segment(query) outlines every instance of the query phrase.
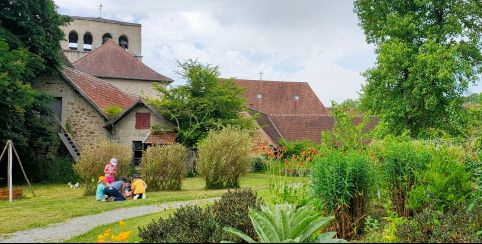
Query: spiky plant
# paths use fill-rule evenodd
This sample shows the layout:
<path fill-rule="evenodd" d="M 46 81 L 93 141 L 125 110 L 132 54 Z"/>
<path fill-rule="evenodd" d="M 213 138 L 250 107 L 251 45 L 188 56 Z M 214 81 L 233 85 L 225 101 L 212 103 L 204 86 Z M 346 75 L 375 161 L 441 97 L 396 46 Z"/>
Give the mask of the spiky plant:
<path fill-rule="evenodd" d="M 331 221 L 334 217 L 322 217 L 317 214 L 309 206 L 298 208 L 294 205 L 286 204 L 279 204 L 272 206 L 261 206 L 261 212 L 250 208 L 249 216 L 253 224 L 255 230 L 261 243 L 291 243 L 314 242 L 324 243 L 344 242 L 346 241 L 332 238 L 337 234 L 334 232 L 329 232 L 320 234 L 320 230 Z M 248 243 L 257 243 L 254 239 L 241 231 L 231 228 L 224 228 L 224 231 L 241 238 Z"/>

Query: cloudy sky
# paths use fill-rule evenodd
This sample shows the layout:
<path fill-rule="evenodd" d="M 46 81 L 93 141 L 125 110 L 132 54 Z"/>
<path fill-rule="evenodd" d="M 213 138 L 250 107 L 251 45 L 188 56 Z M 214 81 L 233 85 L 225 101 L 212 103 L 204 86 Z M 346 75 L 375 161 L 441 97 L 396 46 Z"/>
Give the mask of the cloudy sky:
<path fill-rule="evenodd" d="M 264 80 L 307 81 L 322 101 L 328 106 L 332 100 L 339 102 L 349 98 L 357 98 L 364 80 L 360 73 L 374 65 L 375 58 L 373 46 L 366 44 L 363 33 L 353 12 L 353 0 L 208 0 L 101 0 L 55 0 L 61 14 L 94 17 L 99 17 L 99 2 L 103 5 L 102 17 L 110 19 L 133 22 L 142 24 L 142 53 L 144 63 L 160 73 L 176 80 L 174 85 L 183 84 L 182 80 L 175 72 L 177 68 L 177 60 L 197 59 L 204 63 L 219 65 L 223 77 L 233 77 L 247 79 L 259 79 L 262 71 Z M 471 91 L 482 91 L 482 87 L 472 87 Z"/>

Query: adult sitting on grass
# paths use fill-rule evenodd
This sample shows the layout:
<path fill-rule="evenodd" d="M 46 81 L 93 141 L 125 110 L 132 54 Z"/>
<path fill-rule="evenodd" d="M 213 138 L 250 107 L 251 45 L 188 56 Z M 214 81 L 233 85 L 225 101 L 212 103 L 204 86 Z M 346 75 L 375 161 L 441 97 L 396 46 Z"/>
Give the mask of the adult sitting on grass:
<path fill-rule="evenodd" d="M 132 190 L 134 195 L 133 199 L 135 200 L 140 199 L 144 199 L 146 198 L 145 193 L 146 187 L 147 189 L 147 184 L 142 180 L 140 175 L 136 174 L 133 175 L 132 186 Z"/>
<path fill-rule="evenodd" d="M 104 190 L 104 194 L 108 196 L 107 202 L 108 201 L 124 201 L 125 199 L 125 197 L 123 195 L 126 179 L 125 177 L 121 177 L 119 180 L 107 185 L 105 189 Z"/>

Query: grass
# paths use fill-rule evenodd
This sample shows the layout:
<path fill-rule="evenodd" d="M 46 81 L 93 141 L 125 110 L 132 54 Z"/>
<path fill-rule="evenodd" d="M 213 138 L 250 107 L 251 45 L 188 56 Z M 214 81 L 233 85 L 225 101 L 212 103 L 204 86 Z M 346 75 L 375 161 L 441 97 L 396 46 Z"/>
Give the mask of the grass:
<path fill-rule="evenodd" d="M 129 201 L 108 203 L 106 202 L 96 202 L 94 196 L 83 196 L 83 189 L 71 189 L 66 185 L 35 185 L 34 189 L 36 196 L 32 197 L 28 191 L 28 187 L 23 187 L 24 192 L 27 196 L 23 199 L 14 201 L 13 205 L 10 209 L 8 201 L 0 201 L 0 209 L 3 209 L 0 219 L 0 223 L 9 223 L 0 225 L 0 233 L 4 234 L 22 230 L 45 226 L 53 223 L 57 223 L 75 217 L 95 214 L 114 209 L 121 208 L 144 205 L 154 205 L 169 202 L 181 201 L 219 197 L 227 190 L 204 190 L 205 183 L 201 177 L 187 178 L 183 184 L 183 191 L 173 192 L 152 192 L 148 193 L 148 199 L 141 201 Z M 256 191 L 263 197 L 269 195 L 269 184 L 270 176 L 265 174 L 250 174 L 241 179 L 241 187 L 246 188 L 251 188 Z"/>

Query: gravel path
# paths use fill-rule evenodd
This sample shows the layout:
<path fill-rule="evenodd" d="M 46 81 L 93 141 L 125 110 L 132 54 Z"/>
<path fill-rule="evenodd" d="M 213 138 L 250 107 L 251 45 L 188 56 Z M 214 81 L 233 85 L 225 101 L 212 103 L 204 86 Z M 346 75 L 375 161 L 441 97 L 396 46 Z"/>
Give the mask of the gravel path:
<path fill-rule="evenodd" d="M 100 225 L 108 224 L 136 217 L 159 212 L 168 209 L 179 208 L 186 205 L 195 205 L 212 202 L 218 198 L 209 198 L 211 199 L 196 200 L 179 202 L 167 203 L 159 205 L 153 205 L 125 208 L 123 208 L 105 212 L 98 214 L 73 218 L 63 222 L 55 224 L 52 224 L 46 227 L 39 228 L 23 231 L 16 232 L 8 235 L 0 236 L 0 243 L 31 243 L 62 242 L 89 231 L 94 228 Z"/>

